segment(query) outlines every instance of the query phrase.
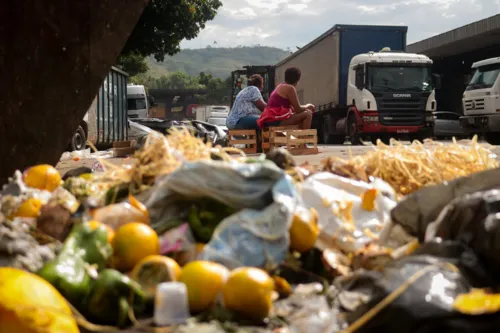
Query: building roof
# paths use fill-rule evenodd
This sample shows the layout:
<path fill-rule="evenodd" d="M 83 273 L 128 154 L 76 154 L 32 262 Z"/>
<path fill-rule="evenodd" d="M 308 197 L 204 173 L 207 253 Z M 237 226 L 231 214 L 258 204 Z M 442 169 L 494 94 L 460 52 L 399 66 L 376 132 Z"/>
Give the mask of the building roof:
<path fill-rule="evenodd" d="M 411 44 L 407 46 L 407 52 L 418 53 L 424 54 L 432 58 L 441 58 L 464 53 L 491 46 L 499 43 L 500 37 L 500 14 L 451 30 L 430 38 Z"/>

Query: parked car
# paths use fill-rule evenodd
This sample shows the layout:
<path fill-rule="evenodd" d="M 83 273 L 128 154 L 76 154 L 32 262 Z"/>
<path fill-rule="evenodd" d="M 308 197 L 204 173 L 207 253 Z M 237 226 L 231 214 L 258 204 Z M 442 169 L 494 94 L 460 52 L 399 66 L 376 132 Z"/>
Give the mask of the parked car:
<path fill-rule="evenodd" d="M 433 113 L 435 118 L 434 136 L 438 139 L 443 139 L 455 137 L 457 138 L 464 138 L 469 136 L 462 128 L 459 121 L 460 115 L 456 113 L 448 111 L 437 111 Z"/>

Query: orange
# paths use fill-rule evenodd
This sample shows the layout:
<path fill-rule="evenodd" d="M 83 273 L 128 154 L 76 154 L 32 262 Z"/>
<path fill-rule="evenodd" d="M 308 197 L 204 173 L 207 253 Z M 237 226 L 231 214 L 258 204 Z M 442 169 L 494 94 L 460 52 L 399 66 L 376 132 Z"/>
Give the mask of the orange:
<path fill-rule="evenodd" d="M 39 217 L 41 208 L 42 207 L 42 203 L 39 199 L 35 198 L 30 198 L 23 202 L 18 208 L 15 214 L 13 215 L 16 217 L 31 218 L 35 218 Z"/>
<path fill-rule="evenodd" d="M 31 167 L 24 172 L 23 179 L 26 185 L 29 187 L 47 191 L 52 192 L 56 189 L 61 185 L 61 176 L 57 170 L 53 167 L 46 164 Z"/>
<path fill-rule="evenodd" d="M 182 272 L 179 278 L 179 281 L 185 284 L 188 292 L 188 299 L 190 311 L 196 313 L 204 311 L 211 307 L 215 302 L 219 293 L 227 279 L 229 272 L 227 268 L 217 263 L 206 261 L 193 261 L 182 267 Z"/>
<path fill-rule="evenodd" d="M 178 263 L 171 258 L 160 255 L 151 255 L 140 261 L 134 268 L 130 276 L 142 286 L 146 294 L 149 299 L 154 299 L 157 285 L 164 282 L 178 281 L 182 270 Z"/>
<path fill-rule="evenodd" d="M 147 256 L 159 254 L 160 249 L 159 238 L 155 231 L 149 226 L 143 223 L 137 222 L 133 222 L 121 226 L 116 232 L 112 242 L 113 252 L 113 264 L 115 268 L 121 271 L 129 271 L 138 263 Z"/>
<path fill-rule="evenodd" d="M 317 211 L 312 207 L 309 212 L 305 211 L 297 211 L 294 215 L 291 227 L 289 231 L 290 237 L 290 247 L 293 251 L 297 251 L 301 253 L 307 252 L 313 248 L 317 239 L 319 235 L 318 220 L 318 215 Z"/>
<path fill-rule="evenodd" d="M 59 292 L 49 283 L 37 275 L 17 269 L 6 267 L 1 267 L 0 272 L 0 333 L 57 333 L 61 332 L 70 333 L 78 333 L 79 329 L 72 315 L 69 305 Z"/>
<path fill-rule="evenodd" d="M 272 307 L 272 299 L 274 288 L 274 281 L 265 271 L 257 268 L 249 267 L 241 267 L 232 271 L 227 281 L 222 290 L 224 305 L 227 309 L 234 311 L 250 319 L 260 321 L 266 318 L 269 314 Z"/>
<path fill-rule="evenodd" d="M 91 229 L 94 230 L 98 228 L 99 226 L 104 225 L 107 230 L 107 242 L 110 244 L 112 244 L 113 239 L 115 235 L 115 233 L 113 229 L 109 226 L 100 222 L 95 220 L 92 220 L 88 222 L 88 223 Z"/>

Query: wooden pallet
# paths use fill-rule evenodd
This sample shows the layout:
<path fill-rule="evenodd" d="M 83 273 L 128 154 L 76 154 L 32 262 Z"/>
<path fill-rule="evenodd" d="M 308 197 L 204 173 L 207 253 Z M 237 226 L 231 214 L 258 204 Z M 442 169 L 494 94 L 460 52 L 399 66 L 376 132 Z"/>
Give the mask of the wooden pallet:
<path fill-rule="evenodd" d="M 288 130 L 292 130 L 300 128 L 296 125 L 289 125 L 291 126 L 286 126 L 268 127 L 262 130 L 262 150 L 265 152 L 270 150 L 276 147 L 280 147 L 282 145 L 275 145 L 274 142 L 274 138 L 277 137 L 286 137 L 286 131 Z"/>
<path fill-rule="evenodd" d="M 234 147 L 237 145 L 245 145 L 245 148 L 238 148 L 247 154 L 257 154 L 257 137 L 256 130 L 229 130 L 228 134 L 229 138 L 228 147 Z M 235 138 L 235 136 L 242 136 L 245 138 L 239 139 Z"/>

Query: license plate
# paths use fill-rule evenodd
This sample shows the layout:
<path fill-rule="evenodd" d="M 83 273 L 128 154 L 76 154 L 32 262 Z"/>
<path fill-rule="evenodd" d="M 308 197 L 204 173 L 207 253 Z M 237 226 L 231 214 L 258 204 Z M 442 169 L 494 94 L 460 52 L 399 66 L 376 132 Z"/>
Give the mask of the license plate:
<path fill-rule="evenodd" d="M 404 129 L 400 129 L 395 132 L 399 133 L 409 133 L 409 130 Z"/>

